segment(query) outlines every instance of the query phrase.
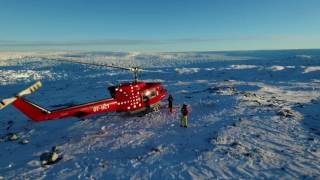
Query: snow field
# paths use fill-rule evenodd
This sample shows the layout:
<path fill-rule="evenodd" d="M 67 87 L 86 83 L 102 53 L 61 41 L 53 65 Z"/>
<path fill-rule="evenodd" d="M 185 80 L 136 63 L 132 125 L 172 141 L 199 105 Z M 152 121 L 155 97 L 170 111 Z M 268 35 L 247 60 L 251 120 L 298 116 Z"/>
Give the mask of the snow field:
<path fill-rule="evenodd" d="M 35 124 L 11 107 L 0 111 L 1 124 L 0 133 L 0 175 L 6 179 L 166 179 L 211 179 L 215 178 L 232 179 L 254 179 L 258 178 L 273 179 L 316 179 L 320 177 L 320 128 L 318 124 L 320 99 L 320 75 L 317 69 L 320 65 L 316 55 L 293 55 L 288 58 L 282 57 L 271 59 L 250 53 L 240 56 L 235 53 L 228 54 L 202 53 L 84 53 L 74 52 L 62 53 L 47 54 L 17 55 L 10 55 L 13 60 L 8 58 L 0 61 L 0 98 L 6 98 L 19 91 L 36 80 L 43 80 L 43 87 L 27 98 L 49 108 L 54 108 L 109 97 L 106 86 L 132 79 L 131 73 L 84 65 L 47 60 L 53 58 L 61 58 L 102 63 L 111 63 L 128 66 L 141 65 L 151 71 L 140 74 L 142 79 L 150 81 L 161 81 L 170 93 L 174 95 L 175 111 L 172 115 L 165 109 L 139 117 L 113 113 L 98 115 L 79 120 L 74 118 Z M 40 166 L 39 155 L 54 146 L 58 144 L 64 157 L 58 164 L 44 168 Z M 179 127 L 181 103 L 189 103 L 191 112 L 189 119 L 190 126 L 186 129 Z M 21 139 L 28 139 L 31 143 L 24 145 L 6 140 L 6 134 L 10 132 L 16 132 Z M 13 120 L 13 126 L 7 123 Z"/>

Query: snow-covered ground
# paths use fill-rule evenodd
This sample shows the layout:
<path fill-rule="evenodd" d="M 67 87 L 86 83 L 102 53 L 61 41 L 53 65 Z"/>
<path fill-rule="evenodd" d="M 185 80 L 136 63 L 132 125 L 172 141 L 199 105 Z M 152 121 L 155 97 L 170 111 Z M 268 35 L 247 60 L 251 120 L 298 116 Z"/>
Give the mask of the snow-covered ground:
<path fill-rule="evenodd" d="M 11 96 L 38 80 L 42 81 L 43 87 L 26 98 L 50 109 L 72 104 L 77 104 L 108 97 L 107 87 L 131 79 L 132 75 L 128 72 L 113 69 L 60 61 L 62 59 L 103 64 L 112 64 L 126 66 L 140 66 L 150 71 L 141 74 L 141 79 L 161 82 L 174 97 L 175 111 L 172 115 L 165 108 L 141 117 L 114 113 L 97 115 L 81 120 L 73 118 L 41 123 L 33 123 L 11 106 L 0 111 L 0 179 L 169 179 L 240 179 L 280 179 L 320 179 L 320 50 L 297 50 L 291 51 L 198 52 L 182 53 L 140 53 L 100 52 L 0 53 L 0 100 Z M 60 162 L 45 168 L 40 166 L 39 155 L 54 146 L 58 144 L 64 157 Z M 190 105 L 191 113 L 189 118 L 190 128 L 179 128 L 179 109 L 182 102 Z M 7 133 L 18 133 L 20 140 L 15 141 L 7 141 Z M 29 139 L 29 144 L 19 144 L 21 139 Z"/>

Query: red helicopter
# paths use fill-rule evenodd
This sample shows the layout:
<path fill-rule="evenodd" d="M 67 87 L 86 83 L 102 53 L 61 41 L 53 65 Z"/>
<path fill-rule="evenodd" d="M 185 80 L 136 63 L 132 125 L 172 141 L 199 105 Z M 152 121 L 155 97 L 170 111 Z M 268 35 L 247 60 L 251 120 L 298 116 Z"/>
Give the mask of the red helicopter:
<path fill-rule="evenodd" d="M 111 94 L 111 98 L 96 101 L 64 108 L 52 110 L 48 110 L 22 97 L 29 94 L 30 94 L 40 88 L 42 85 L 40 81 L 37 82 L 28 88 L 22 91 L 13 97 L 0 101 L 0 110 L 12 103 L 12 105 L 34 121 L 39 122 L 50 120 L 54 120 L 69 117 L 76 117 L 81 118 L 95 114 L 109 112 L 128 112 L 132 113 L 157 109 L 160 105 L 160 102 L 167 96 L 167 92 L 164 88 L 161 83 L 153 82 L 148 82 L 138 81 L 138 73 L 143 70 L 137 67 L 130 68 L 101 64 L 96 64 L 65 60 L 61 60 L 69 62 L 108 67 L 122 69 L 132 71 L 134 75 L 134 81 L 107 88 Z"/>

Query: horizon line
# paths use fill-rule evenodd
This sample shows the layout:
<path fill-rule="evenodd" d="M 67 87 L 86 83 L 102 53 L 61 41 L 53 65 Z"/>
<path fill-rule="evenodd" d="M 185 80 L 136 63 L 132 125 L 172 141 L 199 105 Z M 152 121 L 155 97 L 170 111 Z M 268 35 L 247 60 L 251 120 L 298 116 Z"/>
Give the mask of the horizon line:
<path fill-rule="evenodd" d="M 53 49 L 47 50 L 49 49 L 28 50 L 1 50 L 0 48 L 0 53 L 11 53 L 18 52 L 16 53 L 22 52 L 26 52 L 32 53 L 32 52 L 36 53 L 53 52 L 77 52 L 81 53 L 102 52 L 108 52 L 113 53 L 111 52 L 122 53 L 130 53 L 134 52 L 141 53 L 183 53 L 202 52 L 218 52 L 216 53 L 223 52 L 239 52 L 258 51 L 289 51 L 308 50 L 320 50 L 320 46 L 319 48 L 289 48 L 269 49 L 244 49 L 224 50 L 196 50 L 176 51 L 121 51 L 101 50 L 77 50 L 57 49 Z"/>

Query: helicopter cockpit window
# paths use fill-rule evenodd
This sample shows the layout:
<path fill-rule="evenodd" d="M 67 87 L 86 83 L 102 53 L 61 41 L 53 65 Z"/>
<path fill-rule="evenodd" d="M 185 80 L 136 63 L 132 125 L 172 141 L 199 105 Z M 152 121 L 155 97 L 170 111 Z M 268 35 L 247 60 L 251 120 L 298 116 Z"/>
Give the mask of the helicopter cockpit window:
<path fill-rule="evenodd" d="M 109 87 L 108 89 L 112 97 L 114 98 L 115 92 L 115 87 L 113 86 Z"/>
<path fill-rule="evenodd" d="M 154 89 L 150 90 L 148 90 L 144 92 L 143 96 L 143 100 L 146 101 L 148 100 L 146 99 L 154 98 L 152 97 L 156 96 L 156 90 Z"/>

